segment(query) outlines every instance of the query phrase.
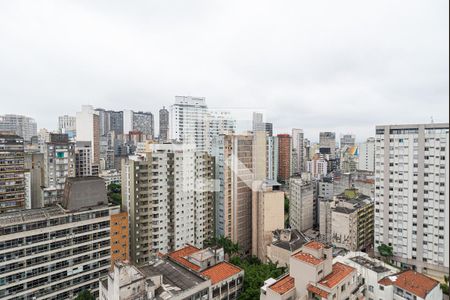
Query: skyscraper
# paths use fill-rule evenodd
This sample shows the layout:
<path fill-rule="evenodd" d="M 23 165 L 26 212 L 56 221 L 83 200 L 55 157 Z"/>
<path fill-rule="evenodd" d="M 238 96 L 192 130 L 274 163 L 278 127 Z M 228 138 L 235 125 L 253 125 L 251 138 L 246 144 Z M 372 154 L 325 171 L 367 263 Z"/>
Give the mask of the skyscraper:
<path fill-rule="evenodd" d="M 373 172 L 375 171 L 375 138 L 371 138 L 367 139 L 367 141 L 363 143 L 359 144 L 358 170 L 368 171 Z"/>
<path fill-rule="evenodd" d="M 254 166 L 253 149 L 254 139 L 253 135 L 222 135 L 216 138 L 213 149 L 213 155 L 215 158 L 215 177 L 218 182 L 216 189 L 216 236 L 224 236 L 230 238 L 233 242 L 238 243 L 244 253 L 250 254 L 252 245 L 252 186 L 254 178 Z"/>
<path fill-rule="evenodd" d="M 133 112 L 133 130 L 142 132 L 143 134 L 152 139 L 154 138 L 154 117 L 152 113 L 150 112 L 145 112 L 139 111 L 137 112 Z"/>
<path fill-rule="evenodd" d="M 292 173 L 291 166 L 291 158 L 292 140 L 290 134 L 278 134 L 277 139 L 278 137 L 278 167 L 279 165 L 278 174 L 278 181 L 285 183 L 287 183 Z"/>
<path fill-rule="evenodd" d="M 164 106 L 159 112 L 159 140 L 163 142 L 168 140 L 169 136 L 169 112 Z"/>
<path fill-rule="evenodd" d="M 100 121 L 98 113 L 94 110 L 92 106 L 84 105 L 81 112 L 77 112 L 76 116 L 77 138 L 77 142 L 91 142 L 91 161 L 93 165 L 99 166 L 100 158 Z"/>
<path fill-rule="evenodd" d="M 63 115 L 58 117 L 58 129 L 59 133 L 63 133 L 68 134 L 69 138 L 74 138 L 76 135 L 76 117 L 67 115 Z"/>
<path fill-rule="evenodd" d="M 50 133 L 49 141 L 45 143 L 44 149 L 44 175 L 43 198 L 42 196 L 43 201 L 42 206 L 47 206 L 60 203 L 63 197 L 65 182 L 67 177 L 75 177 L 75 147 L 74 143 L 70 142 L 67 134 L 58 134 Z"/>
<path fill-rule="evenodd" d="M 212 141 L 217 137 L 222 134 L 234 134 L 236 129 L 236 120 L 233 119 L 230 112 L 226 111 L 212 110 L 208 110 L 207 115 L 206 127 L 207 135 L 207 150 L 210 154 L 212 150 Z"/>
<path fill-rule="evenodd" d="M 340 148 L 342 149 L 346 147 L 356 146 L 356 140 L 355 135 L 351 134 L 343 134 L 345 135 L 341 136 L 340 143 Z"/>
<path fill-rule="evenodd" d="M 304 134 L 302 129 L 292 129 L 292 173 L 295 174 L 301 174 L 304 170 Z"/>
<path fill-rule="evenodd" d="M 319 141 L 319 149 L 320 153 L 326 155 L 327 153 L 332 160 L 336 157 L 336 134 L 333 132 L 320 132 Z"/>
<path fill-rule="evenodd" d="M 5 114 L 7 115 L 0 115 L 0 132 L 6 132 L 13 133 L 21 137 L 26 141 L 30 141 L 33 136 L 37 136 L 37 125 L 34 119 L 21 115 Z"/>
<path fill-rule="evenodd" d="M 314 191 L 313 186 L 311 182 L 303 181 L 300 176 L 290 178 L 289 187 L 289 199 L 290 203 L 289 212 L 289 220 L 291 229 L 296 229 L 300 231 L 305 231 L 312 228 L 314 224 Z"/>
<path fill-rule="evenodd" d="M 138 264 L 146 263 L 159 252 L 164 253 L 178 249 L 187 244 L 203 247 L 203 242 L 213 236 L 213 181 L 213 162 L 210 156 L 203 152 L 197 152 L 194 145 L 170 144 L 154 144 L 148 143 L 144 152 L 122 161 L 122 203 L 130 218 L 130 259 Z"/>
<path fill-rule="evenodd" d="M 375 175 L 375 249 L 382 244 L 393 246 L 394 259 L 399 265 L 412 267 L 419 271 L 437 276 L 449 273 L 449 242 L 448 238 L 450 234 L 449 217 L 449 158 L 448 154 L 449 146 L 449 123 L 445 124 L 425 124 L 381 126 L 376 126 Z"/>
<path fill-rule="evenodd" d="M 25 172 L 24 163 L 24 142 L 23 138 L 17 135 L 5 134 L 0 133 L 0 213 L 17 209 L 25 208 L 25 181 L 24 170 Z"/>
<path fill-rule="evenodd" d="M 187 144 L 191 144 L 195 145 L 198 151 L 207 151 L 207 107 L 205 99 L 201 97 L 181 96 L 175 96 L 175 104 L 171 106 L 170 121 L 171 139 Z"/>

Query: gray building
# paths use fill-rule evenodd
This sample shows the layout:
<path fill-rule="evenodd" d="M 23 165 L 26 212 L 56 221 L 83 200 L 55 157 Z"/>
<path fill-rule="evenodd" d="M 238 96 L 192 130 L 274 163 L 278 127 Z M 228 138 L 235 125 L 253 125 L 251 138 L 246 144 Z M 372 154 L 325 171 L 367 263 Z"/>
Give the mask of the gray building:
<path fill-rule="evenodd" d="M 21 137 L 26 141 L 30 141 L 33 136 L 37 136 L 37 125 L 34 119 L 21 115 L 6 114 L 4 115 L 0 115 L 0 132 L 4 132 L 13 133 Z"/>
<path fill-rule="evenodd" d="M 24 142 L 23 138 L 17 135 L 9 134 L 0 134 L 0 213 L 21 208 L 25 208 L 25 179 Z"/>
<path fill-rule="evenodd" d="M 319 150 L 321 154 L 326 155 L 328 154 L 331 159 L 334 159 L 336 156 L 336 134 L 333 132 L 320 132 L 319 139 Z"/>
<path fill-rule="evenodd" d="M 296 229 L 300 231 L 305 231 L 312 228 L 314 224 L 314 189 L 312 183 L 307 181 L 303 181 L 300 177 L 291 177 L 289 183 L 289 202 L 290 206 L 289 211 L 289 221 L 291 229 Z"/>
<path fill-rule="evenodd" d="M 44 208 L 5 213 L 0 215 L 0 290 L 0 298 L 7 300 L 44 299 L 73 299 L 84 289 L 90 290 L 94 295 L 98 297 L 98 280 L 106 276 L 111 265 L 110 248 L 110 211 L 118 210 L 119 206 L 113 207 L 108 206 L 104 182 L 100 178 L 93 177 L 89 178 L 68 178 L 63 204 Z"/>
<path fill-rule="evenodd" d="M 154 117 L 152 113 L 148 112 L 143 112 L 139 111 L 141 112 L 133 112 L 133 130 L 136 130 L 141 132 L 145 135 L 147 136 L 151 136 L 151 138 L 154 138 Z"/>
<path fill-rule="evenodd" d="M 169 112 L 164 106 L 163 108 L 159 110 L 159 140 L 162 141 L 167 141 L 169 137 Z"/>

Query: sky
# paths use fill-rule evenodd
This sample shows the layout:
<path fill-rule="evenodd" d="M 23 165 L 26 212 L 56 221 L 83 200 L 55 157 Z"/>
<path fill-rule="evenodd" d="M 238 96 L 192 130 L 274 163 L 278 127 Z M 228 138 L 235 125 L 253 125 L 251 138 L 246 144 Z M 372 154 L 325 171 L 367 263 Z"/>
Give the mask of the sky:
<path fill-rule="evenodd" d="M 276 133 L 289 133 L 292 128 L 303 128 L 307 137 L 317 141 L 319 131 L 335 131 L 339 134 L 354 133 L 360 141 L 373 135 L 375 125 L 413 123 L 449 122 L 449 0 L 426 1 L 422 0 L 382 1 L 226 0 L 118 1 L 114 0 L 62 1 L 14 1 L 0 0 L 0 114 L 11 113 L 23 114 L 35 118 L 40 128 L 57 129 L 57 116 L 65 114 L 73 115 L 85 104 L 116 110 L 128 109 L 150 111 L 156 114 L 161 107 L 173 104 L 175 95 L 205 96 L 209 108 L 265 111 L 266 121 L 273 122 Z"/>

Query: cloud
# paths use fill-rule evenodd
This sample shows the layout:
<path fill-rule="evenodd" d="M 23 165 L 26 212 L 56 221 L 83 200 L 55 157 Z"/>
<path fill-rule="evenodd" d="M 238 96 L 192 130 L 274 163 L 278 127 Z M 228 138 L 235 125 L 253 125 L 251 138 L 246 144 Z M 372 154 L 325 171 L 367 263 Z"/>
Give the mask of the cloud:
<path fill-rule="evenodd" d="M 4 1 L 0 5 L 0 113 L 20 113 L 35 117 L 40 127 L 55 128 L 58 115 L 75 113 L 83 103 L 110 109 L 132 109 L 156 112 L 163 106 L 172 105 L 174 96 L 187 94 L 207 97 L 207 103 L 213 107 L 265 109 L 268 121 L 273 121 L 277 132 L 289 132 L 291 127 L 304 128 L 307 136 L 316 139 L 320 130 L 356 133 L 359 139 L 372 135 L 376 124 L 429 122 L 431 115 L 437 121 L 448 122 L 449 72 L 449 28 L 448 1 L 268 1 L 178 1 L 135 1 L 128 3 L 117 1 Z"/>

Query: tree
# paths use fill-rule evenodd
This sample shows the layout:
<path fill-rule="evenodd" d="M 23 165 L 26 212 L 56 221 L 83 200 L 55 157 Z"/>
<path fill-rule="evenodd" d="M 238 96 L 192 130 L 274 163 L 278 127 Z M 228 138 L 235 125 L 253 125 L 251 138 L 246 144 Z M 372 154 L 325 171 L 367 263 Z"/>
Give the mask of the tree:
<path fill-rule="evenodd" d="M 239 298 L 241 300 L 250 300 L 259 299 L 260 295 L 260 289 L 264 282 L 266 280 L 270 278 L 277 278 L 286 272 L 286 268 L 278 268 L 275 263 L 270 262 L 264 265 L 257 257 L 253 256 L 243 259 L 239 257 L 235 256 L 229 261 L 233 264 L 238 266 L 244 270 L 244 285 L 243 290 Z"/>
<path fill-rule="evenodd" d="M 236 243 L 232 242 L 232 240 L 226 237 L 222 236 L 218 238 L 215 237 L 205 241 L 205 246 L 209 247 L 218 246 L 223 248 L 224 249 L 224 253 L 228 255 L 230 258 L 240 253 L 240 246 Z"/>
<path fill-rule="evenodd" d="M 82 290 L 77 296 L 75 299 L 76 300 L 95 300 L 95 298 L 91 293 L 89 290 Z"/>
<path fill-rule="evenodd" d="M 377 247 L 377 248 L 380 255 L 386 260 L 391 257 L 393 256 L 393 247 L 389 246 L 385 244 L 383 244 Z"/>
<path fill-rule="evenodd" d="M 122 200 L 121 189 L 121 185 L 112 183 L 108 185 L 107 191 L 108 197 L 110 202 L 116 205 L 121 205 Z"/>
<path fill-rule="evenodd" d="M 444 283 L 441 283 L 440 286 L 442 290 L 445 295 L 449 295 L 449 277 L 448 275 L 444 275 Z"/>

